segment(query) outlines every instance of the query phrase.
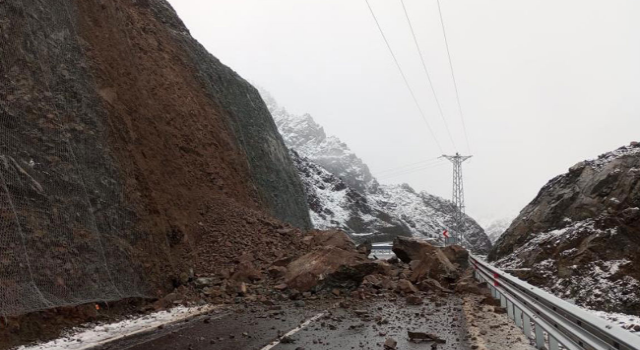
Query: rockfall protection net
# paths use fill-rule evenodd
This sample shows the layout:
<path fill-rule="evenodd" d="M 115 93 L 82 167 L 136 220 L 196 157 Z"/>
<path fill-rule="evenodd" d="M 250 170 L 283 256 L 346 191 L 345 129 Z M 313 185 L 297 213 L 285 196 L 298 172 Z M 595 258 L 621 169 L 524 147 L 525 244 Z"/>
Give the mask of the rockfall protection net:
<path fill-rule="evenodd" d="M 127 209 L 125 192 L 107 150 L 102 110 L 99 101 L 95 101 L 95 84 L 87 68 L 82 42 L 77 36 L 77 10 L 72 0 L 0 0 L 0 315 L 14 315 L 54 307 L 148 295 L 148 288 L 141 277 L 143 268 L 137 263 L 135 248 L 144 237 L 133 229 L 133 210 Z M 113 10 L 106 10 L 104 16 L 118 16 Z"/>

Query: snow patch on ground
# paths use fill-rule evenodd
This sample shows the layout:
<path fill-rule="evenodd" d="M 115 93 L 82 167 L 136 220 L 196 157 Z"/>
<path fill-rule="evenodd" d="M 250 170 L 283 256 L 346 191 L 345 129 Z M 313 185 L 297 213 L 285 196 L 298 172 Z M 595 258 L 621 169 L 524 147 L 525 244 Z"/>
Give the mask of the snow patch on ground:
<path fill-rule="evenodd" d="M 205 305 L 194 307 L 185 307 L 181 306 L 168 310 L 128 319 L 119 322 L 108 324 L 88 324 L 71 330 L 65 337 L 45 343 L 28 346 L 21 346 L 15 350 L 78 350 L 89 349 L 119 339 L 136 334 L 155 329 L 159 326 L 180 321 L 195 316 L 212 311 L 215 307 L 211 305 Z"/>
<path fill-rule="evenodd" d="M 636 335 L 640 336 L 640 316 L 636 316 L 617 313 L 607 313 L 607 312 L 591 310 L 587 309 L 587 311 L 613 324 L 628 330 Z"/>

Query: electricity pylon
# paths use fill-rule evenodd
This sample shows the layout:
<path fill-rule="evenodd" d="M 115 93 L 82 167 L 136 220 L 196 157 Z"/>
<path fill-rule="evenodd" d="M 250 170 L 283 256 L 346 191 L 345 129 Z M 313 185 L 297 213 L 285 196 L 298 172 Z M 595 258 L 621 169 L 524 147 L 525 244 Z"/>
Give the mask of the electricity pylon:
<path fill-rule="evenodd" d="M 444 155 L 440 158 L 445 158 L 453 163 L 453 194 L 452 199 L 456 209 L 454 220 L 455 228 L 454 234 L 452 235 L 454 244 L 460 244 L 462 240 L 462 231 L 464 227 L 465 204 L 464 203 L 464 192 L 462 170 L 462 163 L 473 156 L 461 156 L 458 152 L 453 156 Z"/>

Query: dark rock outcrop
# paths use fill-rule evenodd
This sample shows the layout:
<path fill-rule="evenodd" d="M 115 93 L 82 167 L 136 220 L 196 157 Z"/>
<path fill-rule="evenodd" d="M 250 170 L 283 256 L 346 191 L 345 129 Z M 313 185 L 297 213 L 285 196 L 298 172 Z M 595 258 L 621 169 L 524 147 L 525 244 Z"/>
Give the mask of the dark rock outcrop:
<path fill-rule="evenodd" d="M 633 144 L 602 155 L 597 159 L 581 162 L 570 168 L 568 172 L 553 179 L 543 187 L 537 196 L 520 214 L 496 243 L 488 258 L 504 268 L 515 269 L 520 276 L 565 298 L 576 300 L 579 304 L 598 309 L 640 315 L 640 309 L 640 249 L 640 146 Z"/>

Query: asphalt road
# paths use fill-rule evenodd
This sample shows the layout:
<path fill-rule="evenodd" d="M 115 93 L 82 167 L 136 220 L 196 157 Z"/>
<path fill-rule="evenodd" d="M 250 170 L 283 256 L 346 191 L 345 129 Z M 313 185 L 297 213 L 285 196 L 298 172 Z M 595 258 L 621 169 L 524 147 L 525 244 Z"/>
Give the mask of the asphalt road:
<path fill-rule="evenodd" d="M 235 350 L 316 350 L 383 349 L 385 340 L 390 337 L 397 341 L 397 349 L 470 349 L 462 308 L 462 301 L 457 296 L 443 298 L 424 299 L 425 303 L 419 306 L 406 305 L 405 299 L 368 301 L 343 300 L 342 305 L 335 305 L 340 299 L 324 301 L 307 301 L 304 306 L 295 306 L 291 301 L 278 306 L 255 305 L 251 306 L 237 305 L 154 331 L 122 340 L 103 346 L 99 350 L 173 350 L 177 349 L 194 350 L 206 349 Z M 440 344 L 430 340 L 420 343 L 409 342 L 407 331 L 416 331 L 434 334 L 446 342 Z M 278 339 L 289 332 L 294 333 L 278 343 Z M 297 330 L 305 322 L 305 327 Z"/>

